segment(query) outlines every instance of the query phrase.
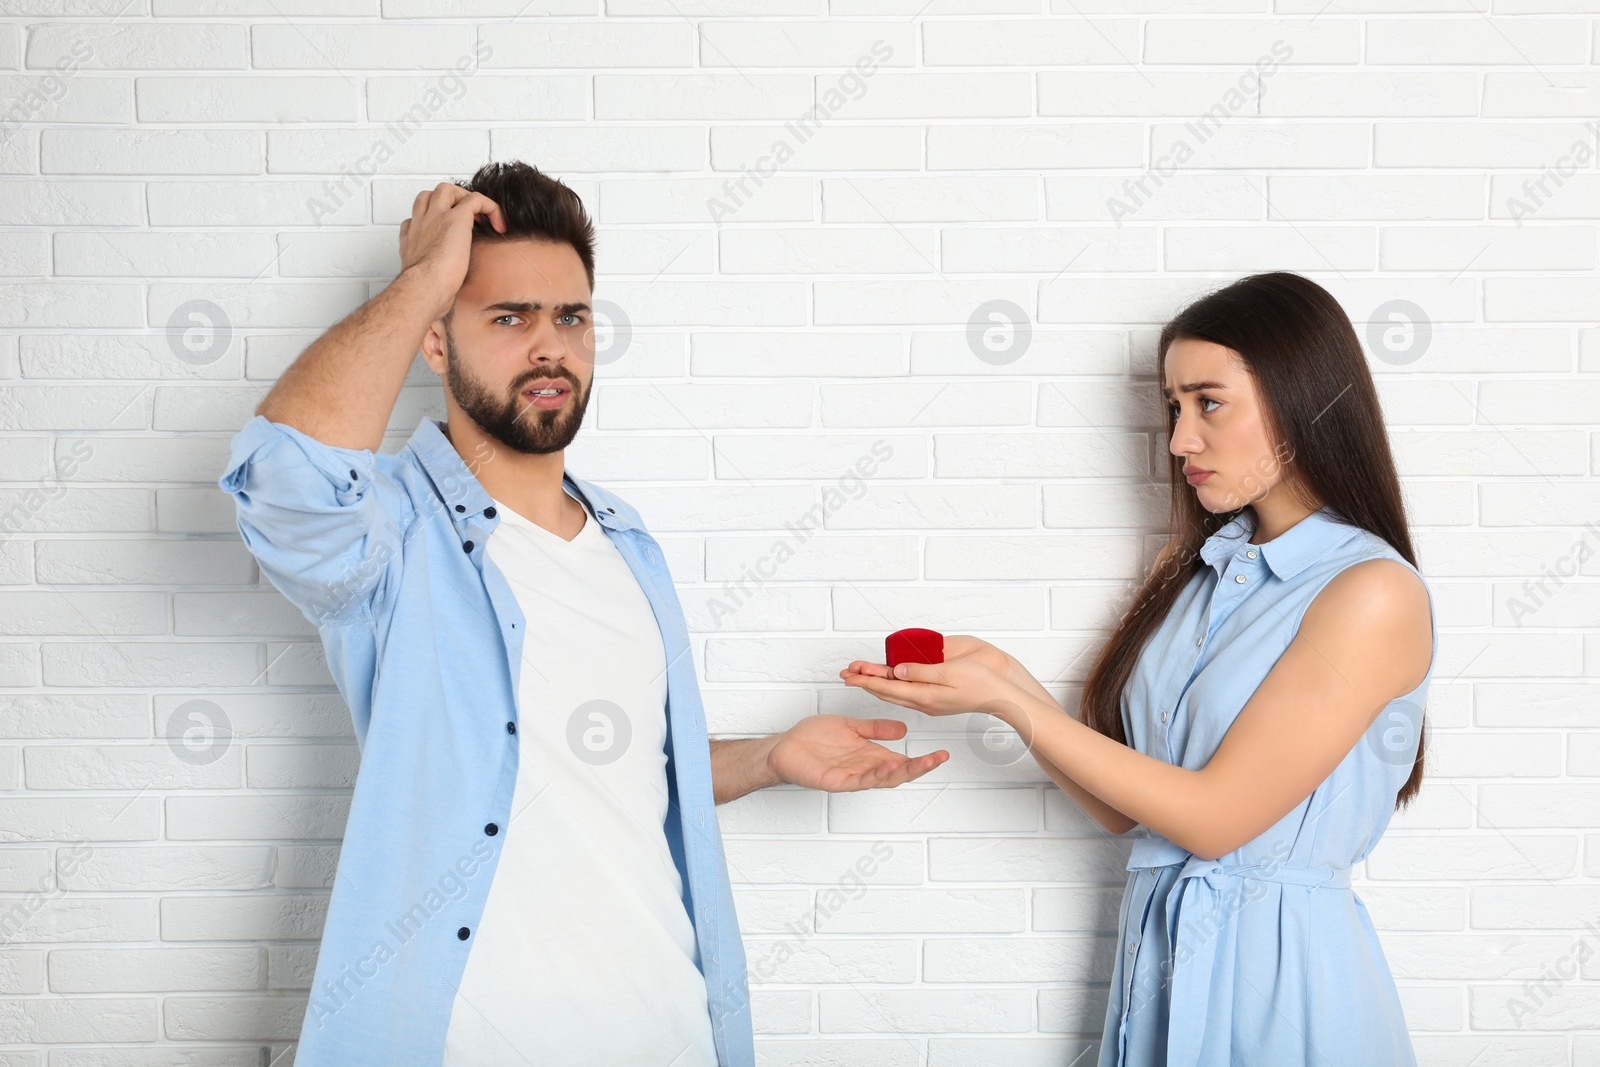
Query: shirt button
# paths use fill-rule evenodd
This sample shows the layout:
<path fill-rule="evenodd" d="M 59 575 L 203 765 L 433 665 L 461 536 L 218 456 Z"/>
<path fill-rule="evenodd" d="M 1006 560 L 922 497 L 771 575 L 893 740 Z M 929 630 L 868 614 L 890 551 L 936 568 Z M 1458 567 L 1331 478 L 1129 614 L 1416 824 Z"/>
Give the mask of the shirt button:
<path fill-rule="evenodd" d="M 1246 575 L 1240 574 L 1235 576 L 1236 583 L 1240 584 L 1244 584 L 1246 581 Z M 470 542 L 467 543 L 470 545 Z"/>
<path fill-rule="evenodd" d="M 495 836 L 498 832 L 498 827 L 496 823 L 490 821 L 484 828 L 484 832 L 489 836 Z"/>
<path fill-rule="evenodd" d="M 463 512 L 466 510 L 464 505 L 459 504 L 455 505 L 455 510 L 458 512 Z"/>
<path fill-rule="evenodd" d="M 492 518 L 496 516 L 497 512 L 495 507 L 491 506 L 485 509 L 483 513 L 485 517 Z"/>
<path fill-rule="evenodd" d="M 1203 635 L 1198 638 L 1196 643 L 1198 647 L 1203 645 L 1204 639 Z"/>
<path fill-rule="evenodd" d="M 463 548 L 465 552 L 470 554 L 474 546 L 474 541 L 468 540 L 463 543 Z M 1239 580 L 1243 581 L 1242 576 Z"/>
<path fill-rule="evenodd" d="M 350 469 L 350 478 L 354 479 L 358 478 L 358 472 L 354 469 Z"/>
<path fill-rule="evenodd" d="M 1246 554 L 1248 558 L 1253 559 L 1257 558 L 1258 552 L 1254 550 L 1250 550 Z"/>
<path fill-rule="evenodd" d="M 1135 952 L 1136 948 L 1136 942 L 1130 942 L 1127 947 L 1127 950 L 1130 954 Z"/>
<path fill-rule="evenodd" d="M 517 731 L 515 722 L 506 722 L 506 733 L 514 735 Z"/>
<path fill-rule="evenodd" d="M 458 940 L 467 940 L 470 934 L 470 931 L 468 927 L 462 926 L 457 932 Z"/>
<path fill-rule="evenodd" d="M 1168 713 L 1164 711 L 1161 715 L 1161 720 L 1164 724 L 1168 719 Z"/>

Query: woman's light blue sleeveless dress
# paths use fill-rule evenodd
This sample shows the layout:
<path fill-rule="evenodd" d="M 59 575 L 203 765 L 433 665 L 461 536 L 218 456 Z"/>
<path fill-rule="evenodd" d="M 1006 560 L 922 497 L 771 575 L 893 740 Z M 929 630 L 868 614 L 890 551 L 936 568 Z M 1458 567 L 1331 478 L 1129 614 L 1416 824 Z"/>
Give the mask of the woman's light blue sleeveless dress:
<path fill-rule="evenodd" d="M 1099 1059 L 1099 1067 L 1413 1067 L 1415 1061 L 1395 985 L 1365 906 L 1350 887 L 1350 866 L 1366 857 L 1382 836 L 1414 761 L 1427 689 L 1437 660 L 1437 619 L 1433 623 L 1435 654 L 1420 686 L 1390 703 L 1325 781 L 1273 827 L 1235 851 L 1209 862 L 1147 829 L 1133 843 L 1120 915 L 1120 934 Z M 1193 577 L 1136 662 L 1121 704 L 1129 746 L 1179 766 L 1198 770 L 1210 760 L 1239 712 L 1290 644 L 1311 601 L 1343 568 L 1380 556 L 1409 565 L 1388 543 L 1323 508 L 1264 545 L 1248 544 L 1255 518 L 1248 510 L 1211 536 L 1200 551 L 1206 566 Z"/>

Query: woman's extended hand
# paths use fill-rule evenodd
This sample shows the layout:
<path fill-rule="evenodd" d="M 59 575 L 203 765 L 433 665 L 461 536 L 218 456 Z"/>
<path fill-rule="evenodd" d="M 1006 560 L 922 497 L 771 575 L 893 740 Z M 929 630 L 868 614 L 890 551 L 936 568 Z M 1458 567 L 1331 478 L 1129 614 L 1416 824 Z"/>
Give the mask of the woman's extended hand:
<path fill-rule="evenodd" d="M 984 664 L 1003 677 L 1011 678 L 1015 661 L 1010 655 L 987 641 L 966 634 L 944 635 L 944 655 L 946 663 L 958 659 L 972 659 Z M 886 664 L 856 659 L 841 674 L 856 672 L 882 678 L 893 678 L 891 670 Z"/>
<path fill-rule="evenodd" d="M 946 638 L 946 662 L 938 664 L 902 663 L 891 670 L 883 665 L 856 661 L 839 673 L 846 685 L 862 688 L 885 701 L 935 716 L 975 712 L 996 713 L 1007 708 L 1017 708 L 1022 695 L 1017 686 L 985 660 L 993 660 L 979 649 L 952 656 L 952 638 Z"/>

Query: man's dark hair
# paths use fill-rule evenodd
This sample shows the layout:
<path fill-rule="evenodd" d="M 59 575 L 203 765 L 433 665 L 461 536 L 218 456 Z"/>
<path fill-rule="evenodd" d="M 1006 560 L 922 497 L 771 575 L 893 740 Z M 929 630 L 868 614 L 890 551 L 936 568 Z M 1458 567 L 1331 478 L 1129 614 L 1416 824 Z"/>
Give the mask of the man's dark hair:
<path fill-rule="evenodd" d="M 591 291 L 594 285 L 594 225 L 577 194 L 562 182 L 520 160 L 484 164 L 470 179 L 455 184 L 488 197 L 500 207 L 506 224 L 505 233 L 497 232 L 486 216 L 476 218 L 473 234 L 474 241 L 536 238 L 570 244 L 582 260 Z"/>

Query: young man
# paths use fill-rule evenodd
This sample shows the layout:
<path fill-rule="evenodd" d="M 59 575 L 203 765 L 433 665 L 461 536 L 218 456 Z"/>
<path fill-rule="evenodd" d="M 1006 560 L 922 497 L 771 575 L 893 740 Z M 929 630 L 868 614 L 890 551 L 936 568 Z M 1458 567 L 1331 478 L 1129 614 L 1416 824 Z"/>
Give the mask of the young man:
<path fill-rule="evenodd" d="M 522 163 L 486 165 L 466 185 L 444 184 L 419 195 L 400 233 L 402 272 L 388 288 L 325 333 L 292 364 L 235 439 L 220 485 L 236 499 L 239 531 L 264 574 L 318 626 L 332 674 L 350 708 L 362 758 L 297 1056 L 299 1066 L 565 1064 L 748 1067 L 754 1058 L 745 962 L 713 805 L 781 781 L 834 791 L 897 786 L 943 763 L 943 750 L 912 759 L 875 743 L 905 736 L 901 722 L 812 715 L 774 737 L 709 744 L 686 627 L 661 550 L 634 509 L 613 493 L 565 472 L 562 452 L 578 430 L 593 386 L 593 226 L 572 190 Z M 378 453 L 390 414 L 418 347 L 446 384 L 448 422 L 424 418 L 399 454 Z"/>

